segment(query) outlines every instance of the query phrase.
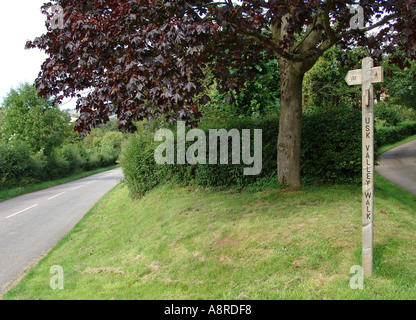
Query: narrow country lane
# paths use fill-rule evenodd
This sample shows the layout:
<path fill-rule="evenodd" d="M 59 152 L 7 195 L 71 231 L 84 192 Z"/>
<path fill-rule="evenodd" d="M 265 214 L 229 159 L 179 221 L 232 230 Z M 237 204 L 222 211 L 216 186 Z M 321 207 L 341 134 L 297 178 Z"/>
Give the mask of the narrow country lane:
<path fill-rule="evenodd" d="M 67 234 L 98 200 L 118 184 L 123 177 L 121 167 L 68 183 L 25 195 L 14 198 L 0 203 L 0 296 L 12 284 L 36 261 L 53 247 L 63 236 Z"/>

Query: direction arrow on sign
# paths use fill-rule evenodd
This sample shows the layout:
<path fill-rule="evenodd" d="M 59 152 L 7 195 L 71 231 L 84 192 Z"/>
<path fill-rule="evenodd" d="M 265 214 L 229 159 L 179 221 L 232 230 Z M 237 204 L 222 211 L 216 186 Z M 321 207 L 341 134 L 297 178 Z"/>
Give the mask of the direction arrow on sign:
<path fill-rule="evenodd" d="M 348 72 L 345 78 L 346 83 L 351 86 L 354 85 L 361 85 L 362 83 L 362 69 L 358 69 L 356 70 L 352 70 Z M 384 82 L 384 68 L 381 66 L 377 67 L 375 67 L 371 69 L 371 83 L 377 83 Z"/>

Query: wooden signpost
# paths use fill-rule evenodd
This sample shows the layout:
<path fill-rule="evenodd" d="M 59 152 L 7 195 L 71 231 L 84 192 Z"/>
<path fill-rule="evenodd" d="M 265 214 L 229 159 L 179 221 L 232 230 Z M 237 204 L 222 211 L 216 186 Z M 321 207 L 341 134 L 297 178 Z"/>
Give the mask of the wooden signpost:
<path fill-rule="evenodd" d="M 374 157 L 374 96 L 373 83 L 384 82 L 384 72 L 383 67 L 373 67 L 373 59 L 368 57 L 362 60 L 362 69 L 349 71 L 345 79 L 348 85 L 362 85 L 362 160 L 363 162 L 362 175 L 362 264 L 363 272 L 365 276 L 371 276 L 373 267 L 373 230 L 374 208 L 374 168 L 375 164 Z"/>

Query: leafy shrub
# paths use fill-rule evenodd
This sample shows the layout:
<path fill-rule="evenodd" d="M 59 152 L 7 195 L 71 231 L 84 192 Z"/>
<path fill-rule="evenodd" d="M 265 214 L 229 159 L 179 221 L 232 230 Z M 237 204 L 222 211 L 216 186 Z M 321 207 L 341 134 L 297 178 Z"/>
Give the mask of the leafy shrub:
<path fill-rule="evenodd" d="M 124 135 L 120 132 L 116 132 L 112 131 L 113 132 L 108 132 L 102 137 L 100 145 L 100 153 L 106 156 L 105 157 L 106 161 L 111 163 L 116 161 L 118 158 L 121 151 L 121 147 L 123 143 L 124 143 L 126 139 L 126 135 Z"/>
<path fill-rule="evenodd" d="M 316 110 L 337 108 L 341 106 L 346 107 L 358 106 L 359 102 L 358 98 L 361 90 L 359 86 L 349 86 L 344 79 L 347 72 L 353 68 L 360 68 L 358 61 L 361 54 L 363 54 L 363 48 L 358 48 L 351 50 L 344 50 L 339 46 L 333 46 L 330 50 L 326 51 L 309 72 L 305 74 L 303 90 L 304 94 L 304 103 L 307 108 L 312 110 Z M 339 62 L 348 60 L 353 61 L 354 66 L 348 63 L 344 64 Z"/>
<path fill-rule="evenodd" d="M 30 154 L 30 150 L 27 144 L 23 142 L 17 141 L 6 141 L 2 140 L 4 141 L 0 141 L 0 185 L 3 189 L 3 187 L 15 186 L 19 181 L 24 180 L 30 180 L 33 168 L 33 164 L 31 160 Z"/>
<path fill-rule="evenodd" d="M 87 170 L 92 170 L 97 168 L 110 166 L 115 164 L 120 153 L 121 145 L 125 139 L 125 136 L 118 132 L 110 132 L 103 135 L 99 140 L 100 148 L 88 149 L 82 140 L 72 143 L 65 144 L 53 150 L 49 155 L 45 155 L 43 151 L 33 153 L 25 142 L 15 139 L 0 141 L 0 187 L 2 189 L 61 178 Z"/>
<path fill-rule="evenodd" d="M 66 158 L 63 153 L 58 150 L 54 150 L 54 152 L 48 157 L 48 161 L 46 172 L 47 170 L 47 179 L 49 180 L 56 179 L 62 177 L 64 177 L 70 174 L 70 164 L 68 160 Z"/>
<path fill-rule="evenodd" d="M 399 113 L 395 107 L 390 105 L 386 103 L 379 103 L 375 105 L 374 114 L 375 118 L 375 122 L 386 126 L 396 126 L 400 121 L 401 123 L 402 119 Z"/>
<path fill-rule="evenodd" d="M 74 174 L 78 172 L 82 169 L 84 160 L 82 158 L 80 152 L 80 147 L 76 144 L 66 144 L 68 145 L 63 145 L 59 150 L 58 152 L 61 152 L 64 157 L 68 163 L 69 165 L 69 174 Z"/>
<path fill-rule="evenodd" d="M 394 105 L 393 108 L 395 108 L 403 121 L 416 121 L 416 108 L 409 108 L 404 106 L 398 105 Z"/>
<path fill-rule="evenodd" d="M 121 150 L 121 146 L 126 140 L 127 135 L 117 131 L 105 131 L 108 130 L 113 130 L 112 126 L 107 129 L 103 128 L 97 128 L 92 130 L 85 138 L 82 145 L 85 150 L 88 150 L 88 155 L 82 158 L 89 160 L 83 165 L 87 168 L 92 168 L 109 166 L 115 164 L 119 157 Z"/>
<path fill-rule="evenodd" d="M 31 154 L 30 158 L 30 162 L 32 166 L 31 173 L 31 177 L 36 181 L 42 181 L 46 179 L 46 177 L 47 156 L 41 151 L 34 154 Z"/>
<path fill-rule="evenodd" d="M 101 160 L 99 154 L 95 153 L 97 152 L 87 150 L 86 154 L 85 156 L 87 160 L 85 164 L 85 170 L 92 170 L 100 167 L 101 163 Z"/>
<path fill-rule="evenodd" d="M 129 187 L 130 192 L 134 195 L 142 195 L 155 186 L 160 183 L 160 178 L 157 174 L 158 170 L 157 165 L 154 160 L 155 143 L 153 141 L 153 135 L 148 131 L 142 129 L 136 134 L 131 136 L 124 146 L 120 158 L 120 162 L 122 165 L 126 183 Z"/>
<path fill-rule="evenodd" d="M 224 112 L 229 113 L 234 117 L 244 118 L 254 115 L 260 116 L 278 112 L 280 107 L 279 97 L 280 99 L 280 70 L 277 60 L 274 56 L 270 56 L 264 51 L 261 59 L 253 61 L 249 68 L 252 74 L 252 78 L 248 80 L 244 83 L 244 88 L 223 92 L 218 88 L 207 92 L 212 99 L 211 102 L 203 107 L 204 114 L 210 113 L 211 114 L 220 112 L 222 117 Z M 239 68 L 230 70 L 232 76 L 237 77 L 242 76 L 247 77 L 247 70 Z"/>

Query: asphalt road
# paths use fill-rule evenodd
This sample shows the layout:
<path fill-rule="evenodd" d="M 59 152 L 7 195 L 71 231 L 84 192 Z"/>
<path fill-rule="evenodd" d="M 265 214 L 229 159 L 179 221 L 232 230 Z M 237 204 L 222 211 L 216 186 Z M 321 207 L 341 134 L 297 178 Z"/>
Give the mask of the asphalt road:
<path fill-rule="evenodd" d="M 6 290 L 35 262 L 46 253 L 65 235 L 69 232 L 99 199 L 114 187 L 123 177 L 121 167 L 68 183 L 11 199 L 0 203 L 0 294 Z"/>
<path fill-rule="evenodd" d="M 376 168 L 376 171 L 385 178 L 395 184 L 416 195 L 416 139 L 386 152 L 379 157 L 379 164 Z"/>

